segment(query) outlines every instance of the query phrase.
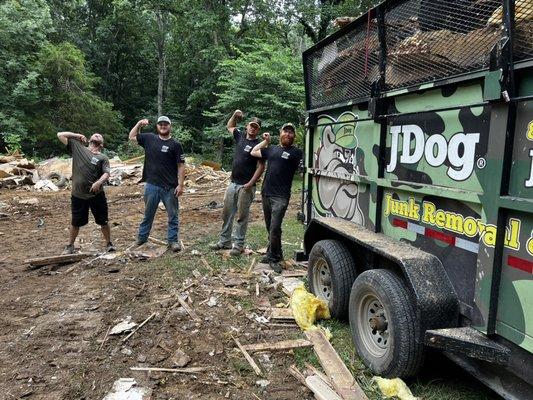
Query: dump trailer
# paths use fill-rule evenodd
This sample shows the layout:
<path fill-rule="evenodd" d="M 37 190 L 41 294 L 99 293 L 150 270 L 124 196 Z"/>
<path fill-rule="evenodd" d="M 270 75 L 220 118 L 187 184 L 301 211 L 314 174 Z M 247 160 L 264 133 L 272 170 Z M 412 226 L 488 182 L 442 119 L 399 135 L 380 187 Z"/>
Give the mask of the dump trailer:
<path fill-rule="evenodd" d="M 328 302 L 332 317 L 348 319 L 356 352 L 375 374 L 387 377 L 408 377 L 418 374 L 429 348 L 437 349 L 507 399 L 533 399 L 533 0 L 393 0 L 384 2 L 303 53 L 306 94 L 305 168 L 301 218 L 306 225 L 302 258 L 307 259 L 310 290 Z"/>

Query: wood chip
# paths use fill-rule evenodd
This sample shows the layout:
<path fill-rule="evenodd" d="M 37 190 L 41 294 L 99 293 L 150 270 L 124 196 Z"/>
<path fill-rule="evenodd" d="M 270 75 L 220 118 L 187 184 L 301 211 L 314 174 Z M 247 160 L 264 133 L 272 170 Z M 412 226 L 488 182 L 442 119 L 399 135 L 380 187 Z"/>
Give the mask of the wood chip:
<path fill-rule="evenodd" d="M 238 347 L 243 354 L 250 365 L 256 374 L 257 375 L 261 377 L 262 373 L 259 367 L 255 362 L 248 352 L 247 352 L 236 338 L 233 338 Z"/>
<path fill-rule="evenodd" d="M 298 348 L 310 347 L 314 345 L 309 341 L 304 339 L 297 339 L 295 340 L 290 340 L 280 341 L 272 343 L 265 343 L 249 344 L 241 346 L 246 350 L 251 352 L 264 351 L 280 351 L 289 350 Z"/>
<path fill-rule="evenodd" d="M 343 400 L 369 400 L 358 384 L 331 344 L 325 336 L 321 329 L 307 330 L 304 335 L 312 342 L 316 354 L 326 374 L 331 380 L 334 388 Z"/>

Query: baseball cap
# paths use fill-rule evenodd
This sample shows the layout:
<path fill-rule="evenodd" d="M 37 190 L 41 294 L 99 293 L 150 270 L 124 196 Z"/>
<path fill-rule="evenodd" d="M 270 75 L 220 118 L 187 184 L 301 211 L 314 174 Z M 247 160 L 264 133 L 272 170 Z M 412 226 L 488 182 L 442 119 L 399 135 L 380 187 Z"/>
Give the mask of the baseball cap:
<path fill-rule="evenodd" d="M 286 123 L 282 126 L 281 130 L 292 130 L 294 133 L 295 131 L 296 130 L 294 125 L 293 124 L 289 122 L 290 123 Z"/>
<path fill-rule="evenodd" d="M 169 124 L 171 124 L 171 123 L 170 119 L 166 116 L 159 116 L 159 118 L 157 120 L 157 124 L 162 123 L 160 122 L 165 122 Z"/>
<path fill-rule="evenodd" d="M 260 129 L 261 127 L 261 121 L 260 119 L 256 117 L 252 117 L 249 121 L 248 124 L 255 124 L 259 126 Z"/>

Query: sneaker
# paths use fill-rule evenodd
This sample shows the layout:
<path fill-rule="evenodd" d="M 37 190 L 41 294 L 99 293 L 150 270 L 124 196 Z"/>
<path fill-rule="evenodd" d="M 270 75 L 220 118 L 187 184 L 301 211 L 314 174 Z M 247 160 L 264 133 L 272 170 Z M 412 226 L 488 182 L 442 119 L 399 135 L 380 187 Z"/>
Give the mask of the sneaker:
<path fill-rule="evenodd" d="M 116 250 L 116 249 L 112 242 L 108 242 L 107 244 L 106 251 L 109 252 L 115 252 Z"/>
<path fill-rule="evenodd" d="M 283 269 L 281 263 L 279 262 L 270 262 L 270 264 L 269 265 L 272 270 L 278 274 L 281 274 Z"/>
<path fill-rule="evenodd" d="M 62 254 L 65 255 L 69 255 L 74 254 L 76 253 L 74 245 L 70 244 L 68 245 L 66 245 L 64 250 Z"/>
<path fill-rule="evenodd" d="M 171 242 L 173 243 L 169 243 L 169 247 L 173 252 L 177 252 L 181 251 L 181 247 L 180 243 L 176 242 Z"/>
<path fill-rule="evenodd" d="M 244 250 L 242 248 L 234 247 L 230 250 L 229 254 L 232 256 L 240 256 L 243 252 Z"/>
<path fill-rule="evenodd" d="M 209 245 L 209 248 L 212 250 L 224 250 L 231 249 L 231 247 L 226 245 L 224 245 L 219 242 L 217 242 L 217 243 Z"/>

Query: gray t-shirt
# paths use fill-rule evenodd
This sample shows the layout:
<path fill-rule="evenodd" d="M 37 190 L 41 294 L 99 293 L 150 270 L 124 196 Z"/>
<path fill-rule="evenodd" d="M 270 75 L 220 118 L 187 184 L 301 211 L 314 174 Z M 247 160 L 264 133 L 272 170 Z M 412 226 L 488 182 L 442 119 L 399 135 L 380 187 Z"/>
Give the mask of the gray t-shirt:
<path fill-rule="evenodd" d="M 72 156 L 72 196 L 83 199 L 88 199 L 93 197 L 97 194 L 89 192 L 92 184 L 98 180 L 105 173 L 110 173 L 110 167 L 108 157 L 100 153 L 96 154 L 92 152 L 77 139 L 68 138 L 67 147 Z"/>

